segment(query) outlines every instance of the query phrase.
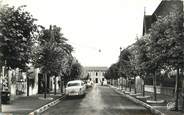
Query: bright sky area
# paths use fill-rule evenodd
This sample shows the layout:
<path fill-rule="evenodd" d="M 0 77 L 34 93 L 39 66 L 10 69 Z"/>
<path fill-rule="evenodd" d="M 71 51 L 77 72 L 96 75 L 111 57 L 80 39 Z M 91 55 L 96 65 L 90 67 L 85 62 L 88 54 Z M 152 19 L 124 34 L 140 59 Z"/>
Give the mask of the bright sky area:
<path fill-rule="evenodd" d="M 15 5 L 13 6 L 27 5 L 27 9 L 33 16 L 33 17 L 38 19 L 37 23 L 49 28 L 49 25 L 56 25 L 62 28 L 62 32 L 67 39 L 69 39 L 69 43 L 75 48 L 73 54 L 77 59 L 83 66 L 109 66 L 114 63 L 118 62 L 118 57 L 120 53 L 120 47 L 125 48 L 135 42 L 136 35 L 140 37 L 142 34 L 143 19 L 144 11 L 144 7 L 146 7 L 146 14 L 152 14 L 160 2 L 162 0 L 3 0 L 3 2 L 9 4 L 10 6 Z"/>

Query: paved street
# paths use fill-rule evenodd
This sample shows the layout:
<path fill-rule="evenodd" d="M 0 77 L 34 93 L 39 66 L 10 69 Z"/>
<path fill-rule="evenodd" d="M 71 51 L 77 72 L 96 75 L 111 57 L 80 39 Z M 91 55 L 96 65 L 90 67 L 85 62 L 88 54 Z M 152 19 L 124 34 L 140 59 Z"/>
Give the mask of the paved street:
<path fill-rule="evenodd" d="M 143 107 L 139 105 L 132 102 L 116 93 L 110 88 L 106 86 L 95 86 L 91 89 L 88 89 L 88 91 L 87 95 L 83 98 L 72 98 L 66 99 L 62 101 L 58 104 L 56 106 L 52 107 L 43 113 L 41 114 L 44 115 L 75 115 L 73 114 L 78 115 L 151 115 L 151 112 Z"/>

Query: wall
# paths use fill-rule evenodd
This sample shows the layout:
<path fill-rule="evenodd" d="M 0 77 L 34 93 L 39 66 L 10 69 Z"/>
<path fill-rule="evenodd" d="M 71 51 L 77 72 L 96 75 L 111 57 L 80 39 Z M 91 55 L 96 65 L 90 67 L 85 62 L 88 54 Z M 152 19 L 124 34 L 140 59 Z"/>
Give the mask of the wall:
<path fill-rule="evenodd" d="M 17 98 L 18 97 L 23 96 L 27 96 L 27 73 L 23 72 L 19 72 L 21 71 L 17 68 L 18 69 L 10 70 L 8 72 L 8 81 L 9 89 L 11 96 L 11 100 L 13 100 Z M 29 74 L 30 79 L 32 79 L 33 83 L 34 84 L 30 85 L 29 90 L 29 95 L 36 95 L 38 92 L 38 76 L 39 70 L 37 69 L 32 68 L 29 72 L 31 72 L 31 75 Z"/>

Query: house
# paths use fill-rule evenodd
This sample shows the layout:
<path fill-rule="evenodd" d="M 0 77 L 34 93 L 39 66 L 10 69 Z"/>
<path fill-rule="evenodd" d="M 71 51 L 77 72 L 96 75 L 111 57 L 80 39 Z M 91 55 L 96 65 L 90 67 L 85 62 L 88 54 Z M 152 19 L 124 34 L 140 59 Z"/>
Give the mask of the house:
<path fill-rule="evenodd" d="M 182 11 L 184 10 L 183 7 L 183 0 L 162 0 L 158 6 L 155 10 L 151 15 L 146 15 L 146 8 L 144 12 L 143 25 L 143 35 L 147 34 L 148 32 L 149 34 L 149 29 L 150 29 L 152 24 L 156 21 L 159 16 L 163 17 L 167 15 L 172 12 L 174 12 L 177 8 L 177 10 Z"/>
<path fill-rule="evenodd" d="M 107 82 L 104 76 L 105 73 L 108 68 L 106 67 L 84 67 L 84 72 L 85 70 L 84 74 L 85 73 L 84 75 L 89 77 L 89 80 L 93 81 L 93 83 L 97 84 L 101 84 L 103 82 Z"/>
<path fill-rule="evenodd" d="M 1 74 L 2 76 L 0 80 L 2 85 L 0 86 L 2 91 L 9 91 L 11 96 L 11 100 L 13 100 L 17 98 L 17 97 L 26 96 L 28 95 L 26 94 L 33 95 L 34 95 L 38 93 L 38 75 L 39 71 L 33 67 L 29 67 L 31 68 L 26 72 L 21 71 L 19 68 L 13 69 L 7 69 L 4 65 L 2 68 L 2 72 Z"/>

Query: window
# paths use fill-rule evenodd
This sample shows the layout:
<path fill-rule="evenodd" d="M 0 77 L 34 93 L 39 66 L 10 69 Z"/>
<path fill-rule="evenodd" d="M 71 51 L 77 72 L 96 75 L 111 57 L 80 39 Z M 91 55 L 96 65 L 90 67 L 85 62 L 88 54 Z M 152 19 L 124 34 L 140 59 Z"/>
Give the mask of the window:
<path fill-rule="evenodd" d="M 80 83 L 70 83 L 69 82 L 68 87 L 76 86 L 80 86 Z"/>
<path fill-rule="evenodd" d="M 104 78 L 102 78 L 102 81 L 104 81 Z"/>
<path fill-rule="evenodd" d="M 84 83 L 82 81 L 81 85 L 84 86 Z"/>
<path fill-rule="evenodd" d="M 96 77 L 95 82 L 98 83 L 98 78 L 97 79 Z"/>
<path fill-rule="evenodd" d="M 98 76 L 98 72 L 96 72 L 96 76 Z"/>

